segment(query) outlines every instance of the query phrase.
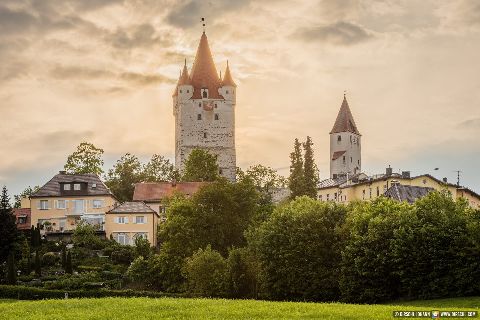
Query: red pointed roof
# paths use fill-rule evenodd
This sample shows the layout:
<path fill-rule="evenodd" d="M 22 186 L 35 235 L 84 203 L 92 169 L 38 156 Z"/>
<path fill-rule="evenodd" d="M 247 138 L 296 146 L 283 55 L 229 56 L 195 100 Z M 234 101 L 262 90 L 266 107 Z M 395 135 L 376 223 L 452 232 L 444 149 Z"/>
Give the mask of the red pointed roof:
<path fill-rule="evenodd" d="M 194 88 L 192 99 L 201 99 L 201 88 L 208 88 L 209 94 L 209 98 L 218 99 L 223 99 L 223 97 L 217 92 L 221 84 L 216 69 L 205 32 L 203 32 L 200 41 L 190 76 L 191 82 Z"/>
<path fill-rule="evenodd" d="M 340 109 L 338 114 L 334 125 L 330 133 L 330 134 L 334 133 L 349 132 L 354 133 L 360 135 L 354 120 L 347 101 L 345 95 Z"/>
<path fill-rule="evenodd" d="M 228 59 L 227 61 L 227 65 L 226 69 L 225 74 L 222 81 L 222 86 L 231 86 L 236 87 L 236 85 L 231 75 L 231 73 L 229 68 Z"/>
<path fill-rule="evenodd" d="M 183 85 L 191 85 L 191 81 L 189 76 L 186 64 L 186 58 L 183 70 L 180 74 L 177 84 L 173 93 L 172 96 L 177 96 L 178 92 L 178 86 Z"/>

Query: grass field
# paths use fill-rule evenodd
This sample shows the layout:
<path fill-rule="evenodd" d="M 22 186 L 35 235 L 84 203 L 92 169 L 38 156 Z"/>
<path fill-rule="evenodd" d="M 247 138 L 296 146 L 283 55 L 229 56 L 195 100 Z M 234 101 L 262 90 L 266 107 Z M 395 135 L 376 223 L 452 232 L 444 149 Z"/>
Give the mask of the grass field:
<path fill-rule="evenodd" d="M 155 299 L 147 298 L 114 298 L 24 301 L 0 300 L 0 319 L 16 320 L 31 319 L 40 320 L 47 319 L 52 320 L 56 319 L 61 320 L 73 319 L 77 320 L 92 319 L 123 319 L 127 320 L 142 319 L 336 319 L 393 319 L 393 310 L 423 310 L 428 311 L 436 309 L 443 310 L 480 310 L 480 297 L 423 301 L 405 302 L 395 305 L 355 305 L 335 303 L 312 303 L 272 302 L 248 300 L 196 299 L 164 298 Z"/>

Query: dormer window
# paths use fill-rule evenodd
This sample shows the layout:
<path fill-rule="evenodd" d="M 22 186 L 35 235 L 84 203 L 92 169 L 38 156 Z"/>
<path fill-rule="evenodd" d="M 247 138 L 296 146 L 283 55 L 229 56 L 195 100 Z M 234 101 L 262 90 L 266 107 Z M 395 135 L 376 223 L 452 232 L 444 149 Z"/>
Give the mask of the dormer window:
<path fill-rule="evenodd" d="M 202 94 L 202 98 L 206 99 L 207 97 L 208 99 L 208 89 L 204 88 L 206 89 L 202 89 L 201 92 Z"/>
<path fill-rule="evenodd" d="M 81 190 L 81 185 L 79 183 L 75 183 L 74 186 L 74 190 L 78 191 Z"/>
<path fill-rule="evenodd" d="M 71 185 L 69 184 L 64 184 L 63 186 L 63 190 L 68 191 L 72 190 L 71 189 Z"/>

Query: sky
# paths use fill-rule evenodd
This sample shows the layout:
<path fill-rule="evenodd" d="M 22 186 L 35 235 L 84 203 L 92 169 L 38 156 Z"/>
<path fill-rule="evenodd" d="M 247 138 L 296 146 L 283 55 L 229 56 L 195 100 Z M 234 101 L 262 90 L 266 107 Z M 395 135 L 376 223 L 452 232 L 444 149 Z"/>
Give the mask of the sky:
<path fill-rule="evenodd" d="M 456 182 L 457 170 L 462 170 L 460 184 L 480 193 L 480 2 L 472 0 L 327 0 L 317 1 L 275 0 L 266 1 L 232 0 L 63 0 L 1 0 L 0 6 L 0 185 L 5 185 L 13 195 L 28 186 L 43 185 L 64 166 L 67 157 L 84 140 L 104 149 L 105 172 L 127 151 L 146 161 L 155 153 L 174 160 L 174 121 L 171 96 L 185 59 L 190 69 L 202 31 L 201 16 L 206 18 L 206 31 L 217 69 L 225 71 L 227 58 L 237 86 L 236 127 L 237 165 L 243 168 L 259 163 L 279 170 L 281 174 L 288 175 L 289 157 L 295 138 L 313 137 L 316 162 L 322 179 L 329 177 L 329 135 L 345 93 L 362 138 L 362 170 L 369 174 L 382 173 L 389 164 L 395 171 L 410 170 L 415 175 L 427 173 Z"/>

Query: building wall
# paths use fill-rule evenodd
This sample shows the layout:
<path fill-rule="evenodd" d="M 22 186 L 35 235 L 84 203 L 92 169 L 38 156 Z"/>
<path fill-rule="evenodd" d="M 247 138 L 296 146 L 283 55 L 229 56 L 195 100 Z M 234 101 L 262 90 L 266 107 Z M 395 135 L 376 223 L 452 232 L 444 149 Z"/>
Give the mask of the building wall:
<path fill-rule="evenodd" d="M 323 201 L 330 200 L 336 201 L 342 203 L 347 203 L 356 200 L 372 200 L 384 194 L 391 186 L 393 182 L 398 182 L 403 185 L 435 188 L 435 190 L 442 190 L 446 188 L 452 195 L 455 198 L 465 197 L 469 202 L 472 207 L 476 208 L 480 207 L 480 199 L 479 199 L 467 192 L 461 192 L 455 187 L 450 185 L 446 186 L 427 176 L 420 176 L 412 179 L 393 177 L 383 180 L 375 181 L 371 183 L 363 183 L 340 188 L 338 187 L 325 188 L 318 191 L 318 198 Z"/>
<path fill-rule="evenodd" d="M 179 86 L 178 91 L 178 95 L 174 99 L 175 133 L 175 163 L 177 168 L 182 171 L 186 160 L 193 149 L 199 148 L 208 150 L 209 152 L 218 156 L 218 164 L 222 175 L 232 181 L 235 180 L 236 161 L 235 140 L 235 88 L 230 86 L 220 88 L 218 92 L 225 97 L 225 100 L 219 99 L 190 99 L 193 93 L 193 86 Z M 205 110 L 203 106 L 205 102 L 213 104 L 213 110 Z M 197 120 L 200 114 L 202 120 Z M 218 120 L 215 119 L 218 114 Z"/>
<path fill-rule="evenodd" d="M 105 212 L 111 210 L 116 202 L 113 196 L 79 196 L 77 197 L 50 197 L 34 198 L 30 199 L 31 211 L 31 225 L 36 226 L 39 221 L 47 220 L 52 224 L 53 230 L 51 231 L 60 231 L 60 226 L 64 225 L 63 231 L 74 230 L 81 218 L 92 218 L 100 216 L 104 217 Z M 84 210 L 83 214 L 79 215 L 74 212 L 73 200 L 84 200 Z M 58 209 L 56 205 L 59 200 L 66 200 L 66 209 Z M 103 200 L 103 206 L 100 208 L 93 208 L 93 200 Z M 40 200 L 48 200 L 48 209 L 40 209 Z"/>
<path fill-rule="evenodd" d="M 158 216 L 154 213 L 106 213 L 105 225 L 106 237 L 109 238 L 112 234 L 119 233 L 123 233 L 128 234 L 130 241 L 129 245 L 134 245 L 134 235 L 140 232 L 147 233 L 147 238 L 150 243 L 154 246 L 157 242 L 157 234 Z M 124 217 L 128 218 L 128 223 L 122 224 L 115 222 L 115 217 Z M 142 216 L 146 219 L 146 223 L 142 224 L 134 223 L 136 216 Z"/>
<path fill-rule="evenodd" d="M 334 133 L 330 134 L 330 178 L 333 178 L 333 174 L 343 174 L 347 173 L 350 175 L 361 172 L 361 136 L 350 132 L 345 132 L 341 133 Z M 335 160 L 333 160 L 333 154 L 338 151 L 346 151 L 344 154 Z M 340 141 L 338 141 L 338 137 L 342 137 Z"/>

